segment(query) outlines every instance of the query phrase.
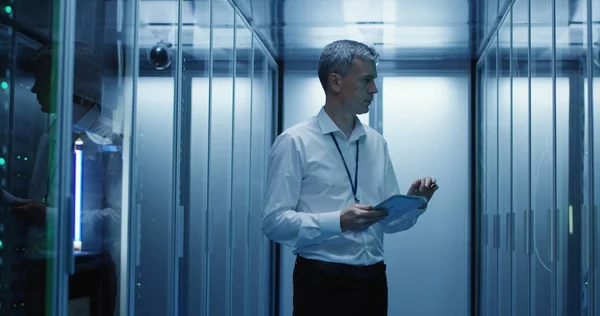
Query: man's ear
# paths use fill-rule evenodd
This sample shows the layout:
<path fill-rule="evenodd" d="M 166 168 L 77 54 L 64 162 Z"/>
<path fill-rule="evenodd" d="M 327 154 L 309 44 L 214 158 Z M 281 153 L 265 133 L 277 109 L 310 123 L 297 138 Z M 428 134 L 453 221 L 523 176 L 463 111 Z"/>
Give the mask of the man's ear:
<path fill-rule="evenodd" d="M 329 88 L 334 92 L 339 93 L 341 89 L 342 81 L 342 76 L 336 73 L 330 73 L 328 78 L 329 80 Z"/>

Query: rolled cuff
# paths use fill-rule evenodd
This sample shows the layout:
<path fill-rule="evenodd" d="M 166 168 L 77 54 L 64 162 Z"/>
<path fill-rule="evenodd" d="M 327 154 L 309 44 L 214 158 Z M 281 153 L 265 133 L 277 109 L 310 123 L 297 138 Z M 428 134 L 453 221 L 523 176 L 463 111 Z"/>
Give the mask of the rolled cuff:
<path fill-rule="evenodd" d="M 341 234 L 341 224 L 340 217 L 342 210 L 338 211 L 323 213 L 319 213 L 318 218 L 319 226 L 323 233 L 327 235 L 334 235 Z"/>

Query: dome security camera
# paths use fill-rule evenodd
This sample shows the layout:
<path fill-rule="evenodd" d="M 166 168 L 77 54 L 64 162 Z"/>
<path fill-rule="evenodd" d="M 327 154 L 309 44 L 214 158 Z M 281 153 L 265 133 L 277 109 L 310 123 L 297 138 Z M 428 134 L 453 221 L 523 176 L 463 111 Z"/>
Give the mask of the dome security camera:
<path fill-rule="evenodd" d="M 148 62 L 154 66 L 158 70 L 163 70 L 169 67 L 172 61 L 172 54 L 171 49 L 172 45 L 161 41 L 149 49 L 147 54 Z"/>

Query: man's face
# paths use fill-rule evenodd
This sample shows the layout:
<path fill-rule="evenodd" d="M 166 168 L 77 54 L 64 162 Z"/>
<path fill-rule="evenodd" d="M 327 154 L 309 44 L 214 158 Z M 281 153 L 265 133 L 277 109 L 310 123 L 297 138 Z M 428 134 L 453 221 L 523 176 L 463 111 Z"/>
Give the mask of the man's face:
<path fill-rule="evenodd" d="M 377 76 L 377 70 L 374 62 L 369 60 L 364 60 L 359 58 L 355 58 L 348 74 L 341 77 L 341 83 L 339 86 L 339 96 L 343 103 L 347 112 L 354 114 L 362 114 L 367 113 L 374 96 L 378 91 L 374 81 Z"/>
<path fill-rule="evenodd" d="M 50 76 L 50 71 L 44 71 L 43 66 L 37 65 L 40 67 L 34 68 L 33 74 L 35 78 L 35 83 L 31 90 L 32 93 L 36 94 L 37 100 L 41 107 L 41 111 L 45 113 L 52 113 L 56 112 L 52 110 L 52 95 L 51 97 L 52 86 Z"/>

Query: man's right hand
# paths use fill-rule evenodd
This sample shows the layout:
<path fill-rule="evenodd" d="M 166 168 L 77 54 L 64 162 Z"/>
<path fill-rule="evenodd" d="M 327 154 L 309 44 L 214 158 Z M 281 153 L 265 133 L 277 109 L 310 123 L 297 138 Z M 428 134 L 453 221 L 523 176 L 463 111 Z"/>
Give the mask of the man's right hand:
<path fill-rule="evenodd" d="M 389 213 L 384 209 L 373 209 L 371 205 L 366 205 L 354 204 L 349 206 L 341 212 L 340 219 L 341 226 L 342 232 L 349 231 L 360 231 L 365 229 L 377 222 L 385 218 Z"/>
<path fill-rule="evenodd" d="M 23 201 L 16 201 L 11 204 L 11 210 L 13 215 L 18 219 L 24 221 L 27 225 L 36 226 L 42 226 L 46 224 L 46 211 L 47 209 L 45 205 L 41 203 L 32 201 L 25 200 Z"/>

